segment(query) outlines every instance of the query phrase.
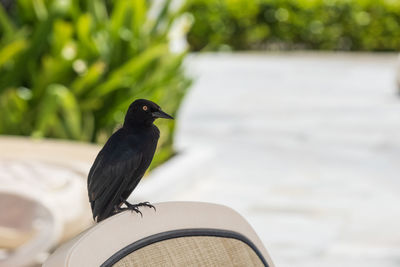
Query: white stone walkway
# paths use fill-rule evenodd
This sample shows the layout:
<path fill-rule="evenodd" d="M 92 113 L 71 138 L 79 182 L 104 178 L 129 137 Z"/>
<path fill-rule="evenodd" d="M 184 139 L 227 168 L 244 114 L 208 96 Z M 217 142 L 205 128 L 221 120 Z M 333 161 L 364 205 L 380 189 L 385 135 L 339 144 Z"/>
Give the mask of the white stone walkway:
<path fill-rule="evenodd" d="M 136 197 L 152 201 L 185 200 L 209 201 L 228 205 L 242 213 L 254 227 L 264 242 L 277 266 L 281 267 L 346 266 L 383 267 L 400 266 L 400 98 L 396 94 L 395 78 L 396 58 L 395 54 L 287 54 L 214 54 L 192 55 L 186 64 L 196 81 L 185 101 L 180 113 L 176 142 L 181 154 L 157 170 L 139 186 Z"/>

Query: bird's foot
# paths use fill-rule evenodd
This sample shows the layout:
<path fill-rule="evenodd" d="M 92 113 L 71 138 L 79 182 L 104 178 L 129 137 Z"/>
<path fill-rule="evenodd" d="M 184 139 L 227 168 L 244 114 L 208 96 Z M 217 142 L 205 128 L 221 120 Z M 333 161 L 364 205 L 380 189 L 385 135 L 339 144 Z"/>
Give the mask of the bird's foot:
<path fill-rule="evenodd" d="M 156 210 L 155 206 L 150 203 L 146 201 L 147 202 L 142 202 L 135 205 L 140 206 L 144 206 L 149 208 L 153 208 L 155 212 Z"/>
<path fill-rule="evenodd" d="M 136 206 L 129 203 L 125 203 L 127 207 L 119 207 L 116 209 L 116 213 L 123 212 L 121 211 L 131 210 L 131 212 L 135 211 L 135 212 L 140 214 L 141 216 L 142 217 L 143 217 L 141 212 Z"/>
<path fill-rule="evenodd" d="M 142 206 L 143 206 L 147 207 L 152 208 L 156 211 L 156 209 L 153 205 L 148 202 L 143 202 L 136 204 L 132 204 L 125 200 L 123 201 L 126 206 L 127 206 L 126 210 L 127 209 L 134 211 L 138 213 L 143 217 L 142 214 L 138 208 Z"/>

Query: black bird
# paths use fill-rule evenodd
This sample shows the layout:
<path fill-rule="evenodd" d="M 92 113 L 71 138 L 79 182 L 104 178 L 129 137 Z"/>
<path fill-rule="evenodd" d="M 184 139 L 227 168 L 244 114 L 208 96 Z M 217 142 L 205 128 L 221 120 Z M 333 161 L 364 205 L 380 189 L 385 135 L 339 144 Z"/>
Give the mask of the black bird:
<path fill-rule="evenodd" d="M 99 222 L 125 209 L 130 209 L 140 213 L 137 207 L 142 206 L 154 207 L 147 202 L 136 204 L 128 203 L 127 199 L 140 181 L 151 162 L 154 155 L 159 137 L 159 130 L 153 123 L 155 119 L 160 118 L 173 119 L 173 117 L 162 111 L 158 105 L 151 101 L 143 99 L 138 99 L 130 105 L 125 118 L 123 126 L 111 136 L 97 156 L 94 163 L 91 168 L 88 177 L 88 193 L 93 215 L 93 219 Z M 121 207 L 124 203 L 127 207 L 125 208 Z"/>

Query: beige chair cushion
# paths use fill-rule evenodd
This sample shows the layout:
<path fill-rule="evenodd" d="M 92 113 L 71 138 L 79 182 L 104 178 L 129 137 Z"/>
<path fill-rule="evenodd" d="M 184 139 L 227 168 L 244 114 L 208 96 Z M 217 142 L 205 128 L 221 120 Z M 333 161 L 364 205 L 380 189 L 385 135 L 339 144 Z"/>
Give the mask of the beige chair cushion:
<path fill-rule="evenodd" d="M 135 251 L 129 254 L 112 266 L 117 267 L 155 266 L 202 266 L 206 267 L 217 266 L 264 266 L 260 259 L 256 254 L 253 249 L 243 242 L 236 239 L 231 238 L 208 236 L 190 236 L 171 239 L 166 240 L 149 245 Z"/>

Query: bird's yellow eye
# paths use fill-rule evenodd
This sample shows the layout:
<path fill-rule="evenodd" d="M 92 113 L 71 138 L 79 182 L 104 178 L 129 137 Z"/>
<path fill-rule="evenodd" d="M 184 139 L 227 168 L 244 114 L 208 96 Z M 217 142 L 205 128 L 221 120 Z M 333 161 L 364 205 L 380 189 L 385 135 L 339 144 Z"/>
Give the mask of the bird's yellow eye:
<path fill-rule="evenodd" d="M 143 106 L 143 110 L 146 111 L 147 111 L 148 107 L 147 106 Z"/>

